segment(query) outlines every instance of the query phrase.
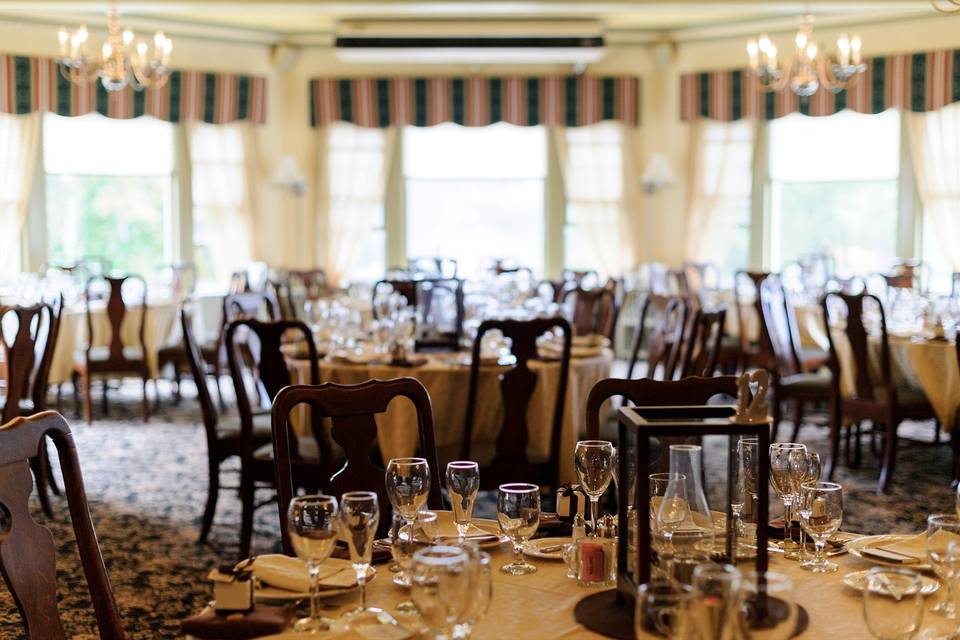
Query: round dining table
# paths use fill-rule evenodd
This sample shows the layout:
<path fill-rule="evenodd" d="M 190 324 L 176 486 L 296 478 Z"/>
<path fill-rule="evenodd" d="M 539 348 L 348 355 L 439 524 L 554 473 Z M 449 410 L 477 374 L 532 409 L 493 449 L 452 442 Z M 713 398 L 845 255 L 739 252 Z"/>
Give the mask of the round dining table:
<path fill-rule="evenodd" d="M 466 353 L 432 353 L 423 355 L 425 362 L 419 366 L 406 367 L 375 363 L 358 364 L 336 359 L 320 359 L 320 381 L 344 384 L 357 384 L 370 379 L 388 379 L 410 376 L 420 381 L 431 396 L 435 439 L 438 448 L 457 446 L 461 441 L 465 423 L 470 373 L 470 355 Z M 611 350 L 605 349 L 596 355 L 571 359 L 560 440 L 559 469 L 561 482 L 576 481 L 573 462 L 576 443 L 585 429 L 585 409 L 588 393 L 598 381 L 610 377 L 614 356 Z M 527 415 L 529 432 L 528 455 L 532 460 L 549 459 L 553 415 L 561 366 L 556 360 L 530 360 L 530 368 L 538 377 Z M 413 405 L 403 398 L 392 402 L 385 413 L 377 416 L 379 447 L 385 460 L 413 455 L 417 444 L 417 424 Z M 505 367 L 484 365 L 480 369 L 473 437 L 472 442 L 493 443 L 496 438 L 504 416 L 498 379 Z M 295 382 L 308 382 L 309 360 L 291 358 L 289 362 Z M 306 434 L 309 408 L 303 406 L 295 410 L 290 422 L 297 433 Z"/>

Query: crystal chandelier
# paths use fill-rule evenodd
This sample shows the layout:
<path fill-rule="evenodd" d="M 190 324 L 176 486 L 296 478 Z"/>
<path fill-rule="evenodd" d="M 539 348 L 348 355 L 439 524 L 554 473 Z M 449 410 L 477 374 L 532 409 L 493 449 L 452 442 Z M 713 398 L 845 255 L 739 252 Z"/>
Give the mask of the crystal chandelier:
<path fill-rule="evenodd" d="M 154 35 L 152 52 L 146 41 L 137 38 L 132 30 L 128 28 L 121 30 L 118 12 L 114 3 L 108 11 L 108 36 L 98 56 L 89 54 L 89 35 L 85 24 L 70 34 L 64 26 L 58 32 L 60 54 L 57 60 L 62 75 L 71 82 L 81 85 L 93 82 L 98 76 L 107 91 L 119 91 L 131 85 L 136 90 L 161 87 L 168 80 L 170 55 L 172 50 L 172 40 L 159 31 Z"/>
<path fill-rule="evenodd" d="M 835 56 L 829 56 L 821 52 L 813 37 L 813 16 L 807 13 L 802 19 L 794 41 L 796 49 L 794 57 L 780 64 L 777 48 L 765 33 L 756 40 L 750 40 L 747 44 L 750 72 L 758 78 L 761 88 L 765 91 L 779 91 L 787 87 L 802 98 L 812 96 L 822 87 L 836 93 L 844 89 L 867 68 L 861 59 L 861 40 L 856 34 L 851 37 L 844 33 L 837 38 L 837 52 Z"/>

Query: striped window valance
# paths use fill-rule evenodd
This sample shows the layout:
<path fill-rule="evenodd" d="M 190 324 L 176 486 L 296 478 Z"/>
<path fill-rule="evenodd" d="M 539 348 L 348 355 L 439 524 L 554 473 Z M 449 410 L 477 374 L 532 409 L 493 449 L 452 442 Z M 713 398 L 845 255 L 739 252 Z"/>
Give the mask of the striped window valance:
<path fill-rule="evenodd" d="M 315 128 L 340 120 L 367 127 L 386 127 L 394 125 L 428 126 L 448 122 L 469 126 L 483 126 L 502 121 L 521 126 L 550 125 L 576 127 L 613 119 L 633 127 L 639 124 L 640 80 L 636 77 L 557 76 L 550 77 L 392 78 L 320 78 L 311 80 L 310 93 L 311 123 Z"/>
<path fill-rule="evenodd" d="M 98 80 L 82 86 L 76 85 L 63 78 L 54 59 L 6 55 L 0 55 L 0 113 L 22 114 L 36 111 L 51 112 L 66 116 L 76 116 L 94 112 L 113 118 L 130 118 L 147 115 L 170 122 L 197 121 L 218 124 L 244 120 L 265 123 L 266 81 L 264 77 L 190 71 L 173 71 L 165 84 L 161 88 L 135 91 L 132 87 L 109 93 Z"/>
<path fill-rule="evenodd" d="M 755 117 L 769 120 L 797 112 L 812 116 L 827 116 L 846 109 L 868 114 L 881 112 L 890 108 L 914 111 L 931 111 L 960 100 L 960 50 L 943 50 L 933 52 L 893 55 L 868 59 L 866 72 L 854 81 L 847 90 L 836 93 L 822 89 L 809 98 L 800 98 L 788 89 L 769 93 L 761 91 L 755 78 L 744 70 L 721 71 L 687 74 L 681 77 L 681 119 L 687 121 L 703 117 L 724 121 Z"/>

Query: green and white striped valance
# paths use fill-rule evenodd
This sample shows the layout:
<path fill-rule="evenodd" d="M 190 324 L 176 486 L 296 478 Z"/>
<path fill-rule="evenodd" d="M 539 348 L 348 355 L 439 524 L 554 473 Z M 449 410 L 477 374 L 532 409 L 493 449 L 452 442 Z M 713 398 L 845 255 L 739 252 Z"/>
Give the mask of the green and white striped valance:
<path fill-rule="evenodd" d="M 94 112 L 113 118 L 130 118 L 147 115 L 170 122 L 197 121 L 218 124 L 244 120 L 261 124 L 265 122 L 266 82 L 264 77 L 190 71 L 173 71 L 168 81 L 160 88 L 136 91 L 131 87 L 115 92 L 108 92 L 99 81 L 80 86 L 72 83 L 62 77 L 54 59 L 6 55 L 0 55 L 0 113 L 24 114 L 36 111 L 51 112 L 66 116 L 76 116 Z"/>
<path fill-rule="evenodd" d="M 704 118 L 726 121 L 757 117 L 769 120 L 797 112 L 812 116 L 826 116 L 848 109 L 862 113 L 879 113 L 890 108 L 920 112 L 935 110 L 960 99 L 960 50 L 944 50 L 933 52 L 893 55 L 868 59 L 866 72 L 856 79 L 847 90 L 835 94 L 828 90 L 821 90 L 809 98 L 800 98 L 788 89 L 767 94 L 760 89 L 755 78 L 745 70 L 734 70 L 687 74 L 681 77 L 681 118 L 685 121 Z"/>
<path fill-rule="evenodd" d="M 367 127 L 386 127 L 394 125 L 429 126 L 449 121 L 468 126 L 483 126 L 502 121 L 521 126 L 550 125 L 571 127 L 587 125 L 614 119 L 632 127 L 639 124 L 640 79 L 636 77 L 559 76 L 555 77 L 388 78 L 320 78 L 311 80 L 310 91 L 311 125 L 317 127 L 338 121 L 344 121 Z"/>

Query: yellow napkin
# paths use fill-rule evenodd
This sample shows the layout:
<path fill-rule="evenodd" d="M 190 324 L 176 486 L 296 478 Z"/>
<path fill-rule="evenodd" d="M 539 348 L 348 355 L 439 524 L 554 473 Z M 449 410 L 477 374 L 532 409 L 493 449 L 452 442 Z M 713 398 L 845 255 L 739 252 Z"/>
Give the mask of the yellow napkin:
<path fill-rule="evenodd" d="M 920 533 L 901 540 L 897 542 L 881 545 L 874 548 L 876 548 L 912 558 L 918 561 L 926 561 L 927 555 L 927 538 L 926 533 Z"/>
<path fill-rule="evenodd" d="M 310 582 L 305 563 L 298 558 L 277 554 L 256 556 L 253 561 L 241 567 L 243 571 L 251 573 L 264 584 L 296 593 L 305 593 L 310 591 Z M 356 586 L 356 574 L 351 563 L 345 559 L 330 558 L 320 568 L 320 589 L 344 589 Z"/>
<path fill-rule="evenodd" d="M 477 542 L 482 542 L 488 540 L 496 540 L 500 538 L 498 533 L 489 531 L 479 527 L 471 523 L 468 527 L 466 534 L 465 539 Z M 438 522 L 436 529 L 436 535 L 435 539 L 442 540 L 457 538 L 458 534 L 456 523 L 451 519 L 448 521 Z"/>

